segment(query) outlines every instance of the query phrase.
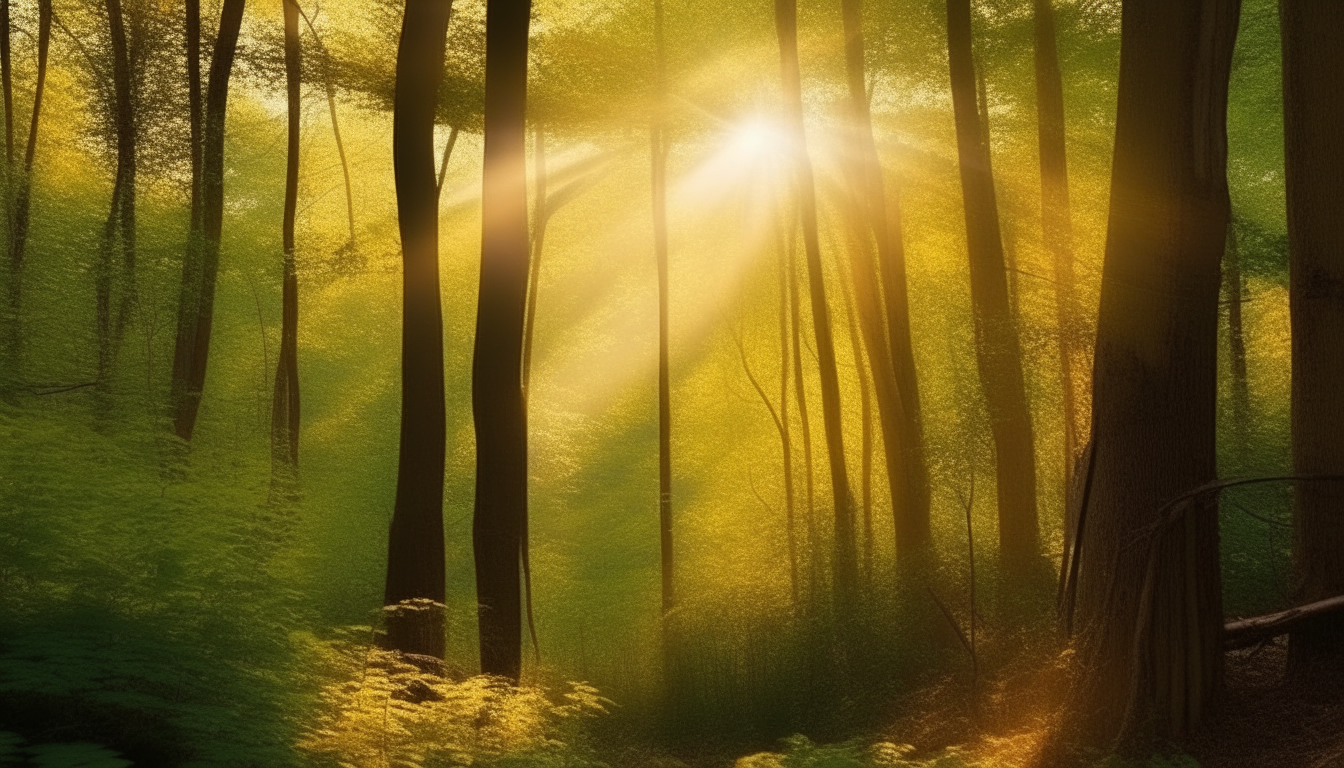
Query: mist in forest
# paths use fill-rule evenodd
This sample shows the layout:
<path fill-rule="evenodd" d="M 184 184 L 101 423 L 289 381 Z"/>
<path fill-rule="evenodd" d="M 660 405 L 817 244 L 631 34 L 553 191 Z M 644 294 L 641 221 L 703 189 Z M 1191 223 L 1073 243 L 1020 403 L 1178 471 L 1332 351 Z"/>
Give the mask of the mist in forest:
<path fill-rule="evenodd" d="M 1344 3 L 1292 0 L 0 0 L 0 46 L 5 142 L 0 188 L 0 767 L 273 766 L 555 768 L 1327 768 L 1344 765 L 1344 150 Z"/>

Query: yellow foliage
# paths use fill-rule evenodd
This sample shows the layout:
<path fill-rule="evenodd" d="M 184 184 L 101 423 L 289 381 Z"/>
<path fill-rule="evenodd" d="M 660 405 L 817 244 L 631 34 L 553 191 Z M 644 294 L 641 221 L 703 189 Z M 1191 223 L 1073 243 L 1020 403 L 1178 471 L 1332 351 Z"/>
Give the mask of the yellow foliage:
<path fill-rule="evenodd" d="M 310 639 L 305 643 L 330 670 L 331 680 L 321 688 L 322 710 L 297 746 L 309 753 L 328 756 L 345 768 L 406 768 L 425 765 L 470 765 L 488 763 L 506 756 L 564 749 L 566 726 L 583 718 L 605 713 L 609 701 L 600 696 L 595 688 L 582 683 L 570 683 L 568 691 L 555 698 L 539 687 L 511 685 L 508 680 L 482 675 L 458 680 L 425 672 L 395 652 L 341 643 L 324 643 Z"/>

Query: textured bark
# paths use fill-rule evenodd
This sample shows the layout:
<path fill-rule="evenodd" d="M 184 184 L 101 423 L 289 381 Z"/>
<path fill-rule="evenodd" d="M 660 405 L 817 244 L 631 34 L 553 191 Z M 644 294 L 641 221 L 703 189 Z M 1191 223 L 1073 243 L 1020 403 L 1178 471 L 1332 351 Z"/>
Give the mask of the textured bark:
<path fill-rule="evenodd" d="M 997 206 L 989 158 L 977 105 L 975 74 L 973 69 L 970 0 L 948 0 L 948 49 L 967 235 L 977 363 L 996 453 L 1000 555 L 1009 570 L 1028 568 L 1039 554 L 1033 435 L 1030 410 L 1026 395 L 1018 334 L 1011 310 Z"/>
<path fill-rule="evenodd" d="M 1080 335 L 1074 271 L 1074 255 L 1068 180 L 1063 87 L 1059 62 L 1052 0 L 1034 0 L 1034 50 L 1043 241 L 1052 258 L 1063 424 L 1064 491 L 1067 506 L 1073 487 L 1074 466 L 1082 449 L 1079 436 L 1082 430 L 1074 370 L 1075 356 L 1078 352 L 1076 341 Z M 1073 529 L 1066 524 L 1066 541 Z"/>
<path fill-rule="evenodd" d="M 824 427 L 833 500 L 834 532 L 833 586 L 837 602 L 843 610 L 852 605 L 856 596 L 858 569 L 854 530 L 854 503 L 848 480 L 843 443 L 843 428 L 837 368 L 819 244 L 816 197 L 812 166 L 806 145 L 797 43 L 797 17 L 796 0 L 775 0 L 775 13 L 788 125 L 791 140 L 799 214 L 801 218 L 821 389 Z"/>
<path fill-rule="evenodd" d="M 388 645 L 397 651 L 442 659 L 444 654 L 445 549 L 442 511 L 446 441 L 443 328 L 439 280 L 437 192 L 435 180 L 434 119 L 438 90 L 443 73 L 447 26 L 451 10 L 449 0 L 407 0 L 398 50 L 393 122 L 393 157 L 399 228 L 403 254 L 402 399 L 396 500 L 389 534 L 388 564 L 384 601 L 385 606 L 417 605 L 416 609 L 395 609 L 388 612 Z"/>
<path fill-rule="evenodd" d="M 295 223 L 299 174 L 301 104 L 300 100 L 301 54 L 298 22 L 299 9 L 295 0 L 283 0 L 287 97 L 287 127 L 286 180 L 282 226 L 283 272 L 281 341 L 272 402 L 271 435 L 273 470 L 297 469 L 298 460 L 300 417 L 300 395 L 297 356 L 298 286 L 295 264 Z"/>
<path fill-rule="evenodd" d="M 39 26 L 37 41 L 38 60 L 31 121 L 23 167 L 15 200 L 9 256 L 8 322 L 6 348 L 9 376 L 18 379 L 22 366 L 22 276 L 30 219 L 32 175 L 38 140 L 42 102 L 44 94 L 52 23 L 52 0 L 38 0 Z M 7 6 L 4 15 L 8 15 Z"/>
<path fill-rule="evenodd" d="M 214 295 L 219 263 L 224 201 L 224 144 L 229 82 L 246 0 L 224 0 L 210 66 L 201 134 L 199 230 L 189 233 L 183 275 L 173 372 L 174 432 L 183 440 L 190 441 L 194 431 L 206 377 L 213 316 Z M 189 53 L 189 69 L 193 58 Z M 197 216 L 193 210 L 193 226 Z"/>
<path fill-rule="evenodd" d="M 1338 76 L 1344 66 L 1344 5 L 1304 0 L 1281 0 L 1285 118 L 1285 159 L 1290 257 L 1290 312 L 1292 332 L 1292 446 L 1294 469 L 1297 474 L 1338 474 L 1344 472 L 1344 397 L 1344 356 L 1344 240 L 1344 155 L 1339 142 L 1339 126 L 1344 123 L 1344 93 Z M 1295 497 L 1294 534 L 1294 599 L 1301 604 L 1344 594 L 1344 516 L 1344 482 L 1319 482 L 1298 485 Z M 1289 661 L 1294 675 L 1344 674 L 1344 619 L 1337 615 L 1305 626 L 1291 635 Z"/>
<path fill-rule="evenodd" d="M 487 31 L 482 255 L 473 369 L 473 409 L 477 447 L 475 509 L 473 535 L 478 604 L 481 672 L 518 680 L 521 666 L 520 546 L 527 513 L 527 425 L 521 370 L 529 259 L 525 156 L 525 110 L 530 0 L 488 0 Z"/>
<path fill-rule="evenodd" d="M 930 542 L 929 491 L 918 384 L 912 348 L 901 224 L 898 205 L 889 206 L 872 126 L 866 82 L 861 0 L 841 1 L 852 138 L 858 150 L 849 173 L 867 231 L 859 235 L 866 240 L 870 235 L 876 246 L 876 266 L 868 248 L 854 255 L 867 263 L 854 263 L 851 272 L 856 282 L 859 316 L 869 354 L 869 368 L 875 384 L 899 554 L 913 554 Z M 880 280 L 880 291 L 871 283 L 874 272 Z"/>
<path fill-rule="evenodd" d="M 1180 741 L 1204 722 L 1220 691 L 1223 629 L 1216 502 L 1209 494 L 1181 496 L 1214 480 L 1219 279 L 1228 215 L 1226 120 L 1228 78 L 1239 13 L 1239 0 L 1178 4 L 1160 0 L 1125 0 L 1122 15 L 1120 79 L 1110 209 L 1093 380 L 1094 443 L 1078 560 L 1076 623 L 1083 630 L 1079 682 L 1066 717 L 1084 742 L 1099 745 L 1148 732 Z"/>
<path fill-rule="evenodd" d="M 666 168 L 669 145 L 664 115 L 666 95 L 666 65 L 663 3 L 659 0 L 654 0 L 656 64 L 655 68 L 657 111 L 651 128 L 652 198 L 654 242 L 658 276 L 659 312 L 659 509 L 662 609 L 665 615 L 675 607 L 674 557 L 673 548 L 670 432 L 671 428 L 669 337 L 670 330 L 669 315 L 668 239 L 666 205 Z"/>

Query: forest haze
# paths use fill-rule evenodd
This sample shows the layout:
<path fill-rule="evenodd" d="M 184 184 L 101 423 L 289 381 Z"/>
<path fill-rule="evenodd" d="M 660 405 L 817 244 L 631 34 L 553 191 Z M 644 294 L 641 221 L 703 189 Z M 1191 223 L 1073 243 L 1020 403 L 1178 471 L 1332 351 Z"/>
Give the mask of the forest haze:
<path fill-rule="evenodd" d="M 241 766 L 652 768 L 1324 768 L 1344 765 L 1344 150 L 1344 2 L 1294 0 L 0 0 L 0 81 L 5 137 L 0 207 L 0 767 Z"/>

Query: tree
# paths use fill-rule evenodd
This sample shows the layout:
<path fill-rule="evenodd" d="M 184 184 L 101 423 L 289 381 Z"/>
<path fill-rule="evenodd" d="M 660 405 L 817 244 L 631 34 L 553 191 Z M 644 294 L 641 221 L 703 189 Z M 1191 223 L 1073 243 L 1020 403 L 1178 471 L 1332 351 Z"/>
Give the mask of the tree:
<path fill-rule="evenodd" d="M 298 460 L 300 417 L 300 395 L 297 356 L 298 290 L 295 262 L 295 221 L 299 174 L 301 105 L 300 100 L 301 54 L 299 32 L 299 9 L 296 0 L 284 0 L 283 7 L 287 93 L 287 131 L 286 180 L 282 229 L 283 266 L 281 343 L 273 396 L 271 430 L 273 469 L 292 471 L 297 468 Z"/>
<path fill-rule="evenodd" d="M 976 80 L 973 63 L 970 0 L 948 0 L 948 51 L 967 236 L 977 364 L 996 452 L 1000 553 L 1005 566 L 1013 571 L 1029 567 L 1039 555 L 1033 432 L 1024 381 L 1018 332 L 1011 310 L 997 206 L 987 144 L 977 109 Z"/>
<path fill-rule="evenodd" d="M 476 492 L 473 532 L 478 604 L 481 672 L 518 681 L 521 669 L 520 549 L 527 511 L 527 425 L 521 371 L 529 259 L 526 181 L 526 132 L 527 58 L 531 0 L 490 0 L 487 5 L 484 176 L 483 180 L 481 268 L 473 365 L 473 411 L 476 439 Z"/>
<path fill-rule="evenodd" d="M 673 552 L 670 430 L 671 426 L 669 339 L 669 298 L 666 169 L 670 146 L 665 123 L 666 99 L 666 59 L 664 35 L 664 14 L 662 0 L 654 0 L 655 70 L 655 115 L 650 129 L 652 198 L 654 245 L 658 276 L 659 336 L 659 513 L 662 595 L 662 609 L 665 616 L 675 605 L 674 565 Z"/>
<path fill-rule="evenodd" d="M 795 191 L 802 226 L 823 407 L 823 422 L 829 462 L 834 514 L 834 589 L 841 609 L 853 604 L 858 582 L 858 567 L 854 528 L 854 502 L 848 480 L 844 450 L 838 377 L 819 243 L 815 186 L 811 161 L 807 149 L 803 117 L 801 78 L 798 60 L 796 0 L 775 0 L 775 18 L 780 54 L 787 123 L 795 178 Z"/>
<path fill-rule="evenodd" d="M 1344 155 L 1338 143 L 1338 127 L 1344 115 L 1344 97 L 1337 75 L 1344 63 L 1344 8 L 1335 3 L 1280 0 L 1283 55 L 1283 82 L 1285 121 L 1285 161 L 1290 261 L 1290 313 L 1292 333 L 1292 453 L 1295 472 L 1303 475 L 1344 473 L 1344 445 L 1340 441 L 1344 418 L 1340 395 L 1344 382 L 1344 267 L 1344 223 L 1339 215 L 1344 198 Z M 1294 524 L 1294 599 L 1303 603 L 1344 595 L 1344 518 L 1344 482 L 1305 482 L 1296 489 Z M 1294 631 L 1290 640 L 1290 668 L 1299 676 L 1344 672 L 1344 619 L 1337 614 Z"/>
<path fill-rule="evenodd" d="M 112 66 L 116 137 L 116 169 L 110 208 L 104 228 L 96 274 L 96 322 L 98 342 L 98 382 L 106 386 L 131 311 L 137 299 L 135 286 L 136 230 L 137 127 L 132 95 L 132 62 L 120 0 L 105 0 L 112 51 Z M 121 281 L 120 302 L 114 302 L 113 245 L 119 238 L 121 249 Z"/>
<path fill-rule="evenodd" d="M 1068 181 L 1063 89 L 1059 63 L 1052 0 L 1034 0 L 1034 51 L 1040 173 L 1041 177 L 1041 208 L 1043 240 L 1052 257 L 1063 412 L 1064 481 L 1066 492 L 1071 487 L 1075 461 L 1080 450 L 1078 407 L 1073 366 L 1076 352 L 1074 341 L 1078 334 L 1079 312 L 1075 294 L 1074 257 Z"/>
<path fill-rule="evenodd" d="M 31 121 L 22 170 L 19 176 L 9 243 L 8 335 L 5 353 L 10 376 L 17 377 L 22 363 L 21 311 L 22 307 L 22 277 L 30 219 L 32 175 L 38 140 L 41 110 L 45 86 L 52 20 L 52 0 L 39 0 L 39 25 L 37 41 L 38 60 Z M 7 1 L 0 13 L 0 33 L 6 42 L 0 56 L 4 63 L 4 71 L 8 73 L 9 5 Z M 10 88 L 9 74 L 4 75 L 6 94 Z M 12 99 L 6 95 L 6 115 Z"/>
<path fill-rule="evenodd" d="M 1144 726 L 1178 741 L 1200 726 L 1220 687 L 1223 625 L 1216 505 L 1205 493 L 1172 505 L 1167 502 L 1214 480 L 1219 275 L 1228 218 L 1226 111 L 1231 57 L 1239 16 L 1239 0 L 1180 5 L 1159 0 L 1124 0 L 1122 20 L 1120 74 L 1110 208 L 1093 378 L 1093 439 L 1088 500 L 1081 515 L 1076 615 L 1081 628 L 1080 677 L 1065 719 L 1087 743 L 1108 744 L 1118 735 L 1136 735 Z"/>
<path fill-rule="evenodd" d="M 193 180 L 193 199 L 199 187 L 199 206 L 193 202 L 192 224 L 184 259 L 172 377 L 172 400 L 175 432 L 181 440 L 191 441 L 205 384 L 213 316 L 214 296 L 219 264 L 224 202 L 224 144 L 229 84 L 246 0 L 224 0 L 212 54 L 200 133 L 199 181 Z M 192 41 L 199 37 L 199 16 L 191 16 L 196 0 L 189 0 L 187 24 L 189 88 L 199 89 L 198 67 Z M 191 95 L 194 146 L 197 97 Z"/>
<path fill-rule="evenodd" d="M 396 500 L 389 534 L 388 561 L 384 603 L 388 608 L 388 645 L 401 652 L 442 659 L 444 654 L 445 549 L 442 511 L 446 446 L 446 416 L 442 316 L 439 282 L 437 193 L 433 137 L 436 99 L 442 75 L 451 0 L 407 0 L 397 55 L 393 131 L 393 160 L 403 263 L 402 396 Z"/>
<path fill-rule="evenodd" d="M 868 247 L 851 252 L 856 260 L 851 269 L 856 289 L 860 323 L 869 353 L 869 364 L 878 393 L 877 402 L 884 443 L 889 489 L 891 493 L 897 545 L 902 554 L 912 554 L 930 543 L 929 492 L 917 374 L 914 364 L 910 327 L 904 251 L 898 205 L 889 209 L 883 176 L 874 138 L 865 71 L 862 0 L 844 0 L 841 4 L 849 101 L 850 132 L 858 152 L 848 168 L 856 202 L 867 230 L 858 237 L 875 240 L 877 261 L 874 265 Z M 875 273 L 880 279 L 880 293 L 872 279 Z"/>

